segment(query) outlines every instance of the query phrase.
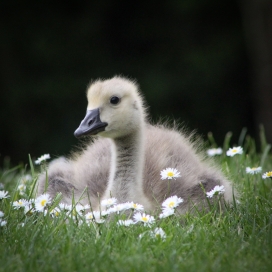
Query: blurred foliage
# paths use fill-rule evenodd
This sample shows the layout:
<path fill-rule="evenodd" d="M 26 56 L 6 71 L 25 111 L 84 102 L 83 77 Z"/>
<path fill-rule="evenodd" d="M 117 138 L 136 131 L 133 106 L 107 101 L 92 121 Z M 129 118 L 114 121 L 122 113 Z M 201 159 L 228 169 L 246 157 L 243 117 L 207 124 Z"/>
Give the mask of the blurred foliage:
<path fill-rule="evenodd" d="M 163 118 L 179 120 L 191 129 L 196 129 L 202 136 L 212 131 L 218 143 L 222 143 L 224 135 L 230 130 L 234 132 L 234 139 L 238 139 L 242 127 L 247 126 L 250 133 L 254 135 L 251 97 L 249 93 L 249 85 L 246 55 L 239 8 L 236 1 L 195 0 L 173 1 L 132 1 L 128 5 L 127 1 L 80 1 L 76 2 L 36 1 L 1 1 L 0 8 L 1 52 L 0 77 L 1 99 L 0 160 L 9 155 L 14 163 L 21 161 L 27 162 L 29 152 L 34 158 L 45 153 L 54 155 L 68 154 L 71 147 L 78 143 L 73 134 L 85 114 L 86 104 L 85 92 L 87 84 L 93 79 L 110 77 L 119 74 L 138 80 L 150 109 L 150 115 L 154 121 Z"/>

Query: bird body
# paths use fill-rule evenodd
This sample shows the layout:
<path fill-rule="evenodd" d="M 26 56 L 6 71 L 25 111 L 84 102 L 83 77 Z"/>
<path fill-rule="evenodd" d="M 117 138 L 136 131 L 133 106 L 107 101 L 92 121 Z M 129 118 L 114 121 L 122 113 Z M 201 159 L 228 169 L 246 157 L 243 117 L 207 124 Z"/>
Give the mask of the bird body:
<path fill-rule="evenodd" d="M 133 201 L 143 205 L 146 210 L 153 211 L 168 197 L 175 195 L 185 200 L 179 208 L 180 212 L 189 211 L 195 204 L 199 207 L 205 204 L 206 192 L 210 191 L 217 185 L 224 185 L 225 190 L 224 199 L 230 203 L 232 199 L 232 186 L 230 182 L 214 164 L 211 160 L 206 158 L 201 151 L 201 145 L 199 141 L 194 139 L 194 134 L 188 134 L 163 125 L 151 125 L 147 120 L 145 107 L 137 85 L 128 79 L 120 77 L 115 77 L 106 81 L 99 80 L 91 84 L 87 91 L 88 105 L 86 115 L 79 127 L 75 132 L 75 136 L 94 135 L 99 136 L 85 147 L 82 152 L 75 153 L 70 159 L 64 158 L 57 159 L 50 163 L 46 174 L 42 173 L 39 178 L 39 195 L 45 191 L 46 177 L 48 175 L 48 185 L 47 192 L 53 197 L 60 191 L 63 195 L 63 201 L 71 205 L 72 195 L 78 200 L 86 187 L 93 208 L 98 210 L 99 200 L 115 196 L 119 202 Z M 181 176 L 170 180 L 162 180 L 160 174 L 162 170 L 169 167 L 177 169 Z M 89 201 L 86 196 L 80 202 L 85 204 Z"/>

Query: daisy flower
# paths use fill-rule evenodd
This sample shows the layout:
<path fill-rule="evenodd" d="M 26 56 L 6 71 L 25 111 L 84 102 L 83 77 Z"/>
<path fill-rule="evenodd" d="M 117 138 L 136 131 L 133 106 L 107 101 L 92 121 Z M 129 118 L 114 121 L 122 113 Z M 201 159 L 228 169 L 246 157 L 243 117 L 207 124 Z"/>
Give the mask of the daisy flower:
<path fill-rule="evenodd" d="M 69 205 L 65 206 L 65 210 L 68 212 L 66 212 L 67 216 L 72 218 L 73 219 L 78 219 L 78 215 L 82 215 L 85 210 L 85 207 L 84 206 L 80 204 L 75 204 L 77 205 Z M 64 209 L 59 208 L 62 210 Z"/>
<path fill-rule="evenodd" d="M 0 211 L 0 218 L 4 216 L 4 212 Z"/>
<path fill-rule="evenodd" d="M 137 224 L 137 222 L 142 222 L 145 224 L 143 225 L 149 226 L 155 222 L 155 220 L 153 216 L 148 215 L 144 213 L 142 215 L 139 211 L 139 213 L 136 213 L 133 217 Z"/>
<path fill-rule="evenodd" d="M 24 184 L 20 184 L 18 187 L 18 190 L 21 191 L 25 191 L 26 190 L 26 186 Z"/>
<path fill-rule="evenodd" d="M 93 220 L 94 217 L 92 212 L 87 212 L 89 213 L 85 214 L 85 219 L 88 220 Z"/>
<path fill-rule="evenodd" d="M 229 149 L 226 153 L 227 156 L 231 156 L 232 157 L 237 154 L 242 154 L 243 152 L 243 148 L 239 146 L 240 147 L 236 147 L 230 148 Z"/>
<path fill-rule="evenodd" d="M 20 200 L 13 202 L 12 206 L 13 206 L 14 209 L 21 209 L 19 208 L 24 207 L 30 204 L 29 203 L 28 201 L 24 199 L 20 199 Z"/>
<path fill-rule="evenodd" d="M 108 210 L 101 210 L 100 212 L 102 217 L 107 216 L 109 214 Z"/>
<path fill-rule="evenodd" d="M 82 212 L 85 211 L 85 206 L 84 206 L 80 204 L 75 204 L 77 205 L 66 205 L 65 207 L 68 211 L 72 211 L 74 215 L 78 213 L 80 214 L 84 213 Z"/>
<path fill-rule="evenodd" d="M 59 217 L 61 214 L 61 210 L 59 208 L 55 207 L 50 213 L 50 215 L 52 215 L 54 217 Z"/>
<path fill-rule="evenodd" d="M 59 209 L 64 210 L 69 210 L 70 209 L 70 205 L 62 203 L 59 203 Z"/>
<path fill-rule="evenodd" d="M 249 168 L 251 167 L 246 167 L 246 173 L 253 175 L 261 172 L 262 171 L 262 167 L 255 167 Z"/>
<path fill-rule="evenodd" d="M 0 199 L 8 198 L 11 196 L 8 195 L 8 191 L 0 191 Z"/>
<path fill-rule="evenodd" d="M 128 208 L 130 208 L 138 211 L 143 210 L 144 210 L 144 206 L 140 204 L 132 202 L 127 202 L 129 203 L 126 203 Z"/>
<path fill-rule="evenodd" d="M 157 228 L 153 231 L 151 231 L 151 237 L 156 238 L 156 239 L 161 238 L 163 241 L 166 237 L 166 235 L 162 228 Z"/>
<path fill-rule="evenodd" d="M 40 195 L 35 201 L 35 209 L 39 212 L 43 212 L 46 206 L 51 203 L 51 199 L 49 195 L 50 194 L 42 194 L 44 195 Z"/>
<path fill-rule="evenodd" d="M 24 206 L 24 213 L 27 214 L 33 214 L 34 210 L 34 208 L 30 202 L 29 204 Z"/>
<path fill-rule="evenodd" d="M 42 163 L 42 162 L 47 160 L 50 159 L 50 155 L 49 154 L 45 154 L 43 155 L 36 160 L 35 163 L 36 164 L 38 165 Z"/>
<path fill-rule="evenodd" d="M 6 225 L 7 223 L 7 221 L 3 220 L 0 219 L 0 226 L 2 227 Z"/>
<path fill-rule="evenodd" d="M 215 195 L 219 195 L 224 193 L 225 191 L 225 189 L 223 185 L 222 186 L 216 185 L 211 191 L 206 193 L 206 196 L 209 198 L 211 198 Z"/>
<path fill-rule="evenodd" d="M 165 208 L 165 210 L 164 208 L 162 212 L 159 216 L 159 218 L 162 218 L 160 219 L 168 217 L 174 214 L 175 210 L 171 208 Z"/>
<path fill-rule="evenodd" d="M 263 180 L 264 179 L 269 178 L 272 178 L 272 171 L 270 171 L 265 173 L 262 175 Z"/>
<path fill-rule="evenodd" d="M 164 231 L 162 230 L 164 229 L 158 228 L 154 229 L 156 230 L 151 231 L 147 231 L 139 235 L 139 239 L 141 239 L 145 236 L 148 235 L 152 238 L 155 239 L 159 239 L 160 237 L 163 241 L 166 237 L 166 235 Z"/>
<path fill-rule="evenodd" d="M 126 220 L 118 220 L 117 225 L 120 226 L 129 226 L 135 223 L 134 222 L 134 221 L 130 219 Z"/>
<path fill-rule="evenodd" d="M 83 206 L 84 208 L 84 210 L 86 210 L 90 209 L 91 206 L 88 204 L 87 204 Z"/>
<path fill-rule="evenodd" d="M 207 155 L 211 157 L 217 155 L 221 155 L 223 151 L 222 148 L 211 148 L 213 149 L 208 149 L 207 151 Z"/>
<path fill-rule="evenodd" d="M 35 201 L 37 200 L 33 199 L 29 199 L 28 202 L 30 204 L 35 204 Z"/>
<path fill-rule="evenodd" d="M 22 177 L 21 176 L 20 183 L 22 184 L 26 184 L 30 181 L 32 181 L 32 179 L 31 175 L 28 174 L 26 175 Z"/>
<path fill-rule="evenodd" d="M 85 206 L 84 206 L 81 204 L 77 204 L 74 206 L 72 207 L 76 209 L 75 210 L 79 213 L 83 213 L 84 210 L 85 212 Z"/>
<path fill-rule="evenodd" d="M 122 211 L 126 210 L 128 209 L 128 205 L 125 203 L 120 203 L 122 204 L 117 204 L 107 210 L 108 213 L 112 213 L 116 212 L 118 214 Z"/>
<path fill-rule="evenodd" d="M 139 239 L 141 239 L 149 232 L 145 231 L 147 232 L 142 233 L 139 235 Z"/>
<path fill-rule="evenodd" d="M 183 202 L 183 199 L 176 196 L 172 196 L 168 198 L 162 203 L 162 206 L 167 209 L 170 209 L 168 208 L 172 209 L 178 206 L 179 206 L 179 204 Z"/>
<path fill-rule="evenodd" d="M 94 221 L 99 224 L 102 223 L 106 222 L 104 221 L 106 220 L 101 217 L 102 216 L 100 212 L 101 211 L 92 211 L 94 212 L 90 212 L 85 215 L 85 220 L 86 218 L 87 222 Z"/>
<path fill-rule="evenodd" d="M 101 206 L 104 206 L 109 207 L 116 204 L 117 203 L 117 199 L 115 198 L 111 198 L 107 199 L 101 201 Z"/>
<path fill-rule="evenodd" d="M 162 170 L 160 174 L 161 175 L 161 179 L 163 180 L 168 179 L 175 179 L 179 177 L 180 177 L 180 172 L 178 172 L 178 170 L 174 168 L 167 168 L 163 170 Z"/>

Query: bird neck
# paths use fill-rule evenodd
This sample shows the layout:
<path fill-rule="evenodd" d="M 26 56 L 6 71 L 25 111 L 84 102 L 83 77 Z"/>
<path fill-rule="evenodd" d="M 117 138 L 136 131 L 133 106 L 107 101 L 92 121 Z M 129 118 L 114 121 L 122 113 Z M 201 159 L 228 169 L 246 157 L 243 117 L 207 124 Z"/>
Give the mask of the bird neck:
<path fill-rule="evenodd" d="M 112 150 L 112 160 L 110 177 L 109 182 L 109 194 L 117 198 L 119 202 L 136 201 L 138 195 L 143 195 L 142 183 L 144 158 L 144 138 L 143 136 L 144 132 L 142 128 L 128 135 L 119 138 L 113 139 Z"/>

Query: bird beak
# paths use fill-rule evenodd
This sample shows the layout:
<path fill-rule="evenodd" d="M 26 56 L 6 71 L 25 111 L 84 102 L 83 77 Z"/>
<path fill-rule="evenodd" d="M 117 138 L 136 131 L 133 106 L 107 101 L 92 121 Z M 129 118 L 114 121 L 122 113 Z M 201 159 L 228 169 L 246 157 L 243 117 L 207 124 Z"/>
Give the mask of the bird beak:
<path fill-rule="evenodd" d="M 76 130 L 74 133 L 74 136 L 78 138 L 82 136 L 89 135 L 95 135 L 100 132 L 105 130 L 105 128 L 108 124 L 109 123 L 101 122 L 100 117 L 99 108 L 96 109 L 92 110 L 87 110 L 86 116 L 84 118 L 80 124 L 80 125 Z"/>

